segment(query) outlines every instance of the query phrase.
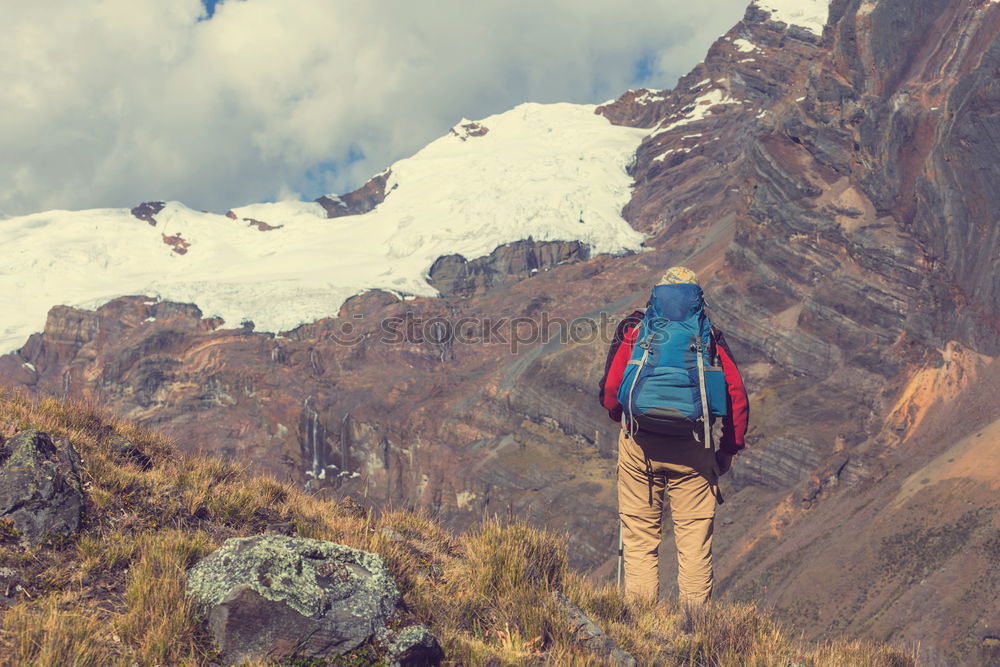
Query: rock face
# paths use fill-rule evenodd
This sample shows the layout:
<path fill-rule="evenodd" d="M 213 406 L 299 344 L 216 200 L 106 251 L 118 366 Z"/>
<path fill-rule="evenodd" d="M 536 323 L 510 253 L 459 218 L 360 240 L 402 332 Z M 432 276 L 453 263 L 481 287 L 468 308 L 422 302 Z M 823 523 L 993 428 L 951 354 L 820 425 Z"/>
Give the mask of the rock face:
<path fill-rule="evenodd" d="M 76 532 L 80 524 L 84 497 L 79 477 L 79 457 L 72 444 L 65 440 L 55 444 L 47 433 L 35 430 L 25 430 L 0 443 L 0 521 L 8 521 L 12 525 L 15 536 L 30 544 L 37 544 L 51 538 L 68 536 Z"/>
<path fill-rule="evenodd" d="M 156 226 L 157 222 L 154 216 L 160 212 L 165 206 L 165 202 L 158 201 L 152 202 L 144 202 L 136 206 L 131 209 L 131 214 L 138 219 L 146 222 L 151 226 Z"/>
<path fill-rule="evenodd" d="M 385 188 L 391 172 L 387 171 L 374 177 L 361 187 L 347 194 L 339 196 L 323 196 L 315 200 L 327 213 L 327 218 L 333 218 L 366 213 L 372 210 L 384 200 L 387 193 Z"/>
<path fill-rule="evenodd" d="M 383 290 L 375 289 L 348 298 L 341 307 L 338 313 L 338 317 L 347 320 L 360 319 L 380 309 L 400 301 L 399 297 Z"/>
<path fill-rule="evenodd" d="M 536 242 L 530 238 L 496 248 L 490 255 L 469 261 L 460 255 L 448 255 L 438 258 L 429 270 L 428 282 L 444 296 L 462 296 L 483 295 L 492 289 L 526 279 L 540 271 L 546 271 L 557 266 L 584 261 L 589 258 L 589 248 L 578 241 Z"/>
<path fill-rule="evenodd" d="M 356 648 L 385 631 L 385 624 L 395 610 L 399 597 L 398 589 L 379 556 L 329 542 L 277 535 L 229 539 L 222 546 L 191 569 L 188 578 L 188 593 L 204 608 L 210 632 L 227 665 L 251 659 L 274 659 L 293 655 L 306 658 L 340 655 Z"/>

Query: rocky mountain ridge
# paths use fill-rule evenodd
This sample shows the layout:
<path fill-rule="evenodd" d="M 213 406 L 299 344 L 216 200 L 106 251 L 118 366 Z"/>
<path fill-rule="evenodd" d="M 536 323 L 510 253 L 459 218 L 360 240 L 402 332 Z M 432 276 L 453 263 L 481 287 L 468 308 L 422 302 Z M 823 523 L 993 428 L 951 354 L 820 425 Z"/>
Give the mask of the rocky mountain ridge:
<path fill-rule="evenodd" d="M 595 407 L 594 394 L 605 345 L 589 333 L 642 304 L 649 285 L 665 266 L 683 262 L 703 275 L 712 317 L 732 341 L 752 393 L 751 447 L 734 468 L 716 539 L 722 590 L 732 597 L 764 600 L 818 636 L 833 632 L 920 643 L 928 665 L 992 661 L 1000 585 L 990 566 L 1000 534 L 994 465 L 1000 409 L 993 397 L 1000 322 L 995 265 L 1000 252 L 998 72 L 1000 63 L 1000 7 L 980 0 L 833 0 L 824 34 L 773 21 L 757 4 L 672 91 L 632 91 L 597 110 L 612 122 L 647 131 L 629 171 L 636 184 L 622 215 L 647 238 L 642 252 L 618 257 L 532 242 L 504 246 L 482 260 L 440 259 L 435 281 L 444 297 L 403 301 L 384 291 L 348 299 L 339 315 L 277 335 L 229 328 L 195 308 L 130 296 L 89 311 L 53 308 L 44 332 L 0 361 L 2 376 L 37 393 L 87 397 L 223 455 L 379 505 L 427 507 L 459 529 L 493 513 L 515 514 L 570 534 L 572 562 L 607 574 L 614 545 L 613 461 L 615 426 Z"/>

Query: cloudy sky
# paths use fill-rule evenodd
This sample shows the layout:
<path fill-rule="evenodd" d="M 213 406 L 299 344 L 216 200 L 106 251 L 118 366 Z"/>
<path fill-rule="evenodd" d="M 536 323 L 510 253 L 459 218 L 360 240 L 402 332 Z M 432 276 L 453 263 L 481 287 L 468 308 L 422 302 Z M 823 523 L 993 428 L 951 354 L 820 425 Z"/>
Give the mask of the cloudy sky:
<path fill-rule="evenodd" d="M 246 203 L 346 191 L 442 134 L 463 117 L 477 119 L 526 101 L 599 103 L 634 87 L 667 88 L 702 58 L 711 42 L 740 19 L 748 0 L 381 0 L 51 0 L 6 4 L 0 36 L 0 214 L 15 215 L 47 209 L 129 206 L 146 199 L 178 199 L 193 207 L 218 212 Z"/>

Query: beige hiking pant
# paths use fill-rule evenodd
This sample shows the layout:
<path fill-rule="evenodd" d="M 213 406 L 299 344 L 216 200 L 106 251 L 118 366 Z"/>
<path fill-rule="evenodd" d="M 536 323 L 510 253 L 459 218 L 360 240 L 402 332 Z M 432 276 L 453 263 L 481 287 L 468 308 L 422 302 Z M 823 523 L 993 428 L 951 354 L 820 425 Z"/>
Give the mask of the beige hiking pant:
<path fill-rule="evenodd" d="M 713 450 L 696 440 L 694 434 L 688 437 L 669 437 L 640 431 L 630 438 L 623 430 L 619 435 L 618 496 L 624 552 L 625 591 L 627 595 L 654 600 L 658 598 L 659 580 L 658 553 L 661 537 L 664 490 L 669 500 L 677 549 L 679 598 L 682 603 L 703 603 L 711 596 L 713 582 L 712 555 L 711 549 L 716 502 L 717 477 Z"/>

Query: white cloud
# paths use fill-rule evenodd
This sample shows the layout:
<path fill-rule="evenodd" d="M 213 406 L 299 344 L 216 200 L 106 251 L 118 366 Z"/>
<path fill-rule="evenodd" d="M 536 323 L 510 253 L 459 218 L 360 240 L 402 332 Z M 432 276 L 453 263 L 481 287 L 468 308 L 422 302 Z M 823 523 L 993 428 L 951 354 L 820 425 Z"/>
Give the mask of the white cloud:
<path fill-rule="evenodd" d="M 144 199 L 179 199 L 194 207 L 216 211 L 285 194 L 347 189 L 436 138 L 462 117 L 477 118 L 529 101 L 599 102 L 640 84 L 666 88 L 702 58 L 710 42 L 739 19 L 747 0 L 714 0 L 697 4 L 681 0 L 636 0 L 624 4 L 601 0 L 461 0 L 356 2 L 352 0 L 252 0 L 220 4 L 212 20 L 198 21 L 204 10 L 198 0 L 54 0 L 43 3 L 14 3 L 5 10 L 0 39 L 0 211 L 15 214 L 47 209 L 130 205 Z M 652 65 L 638 82 L 636 64 L 645 57 Z M 323 169 L 330 164 L 342 165 L 334 176 Z"/>

